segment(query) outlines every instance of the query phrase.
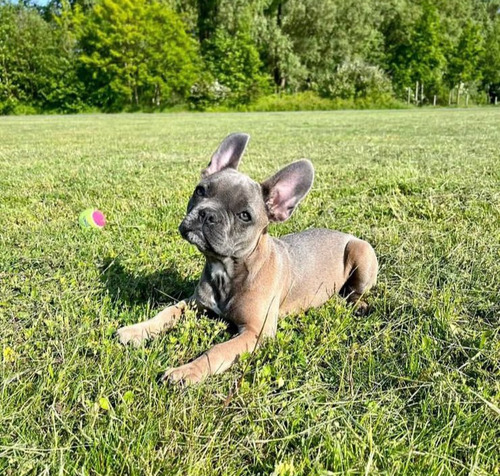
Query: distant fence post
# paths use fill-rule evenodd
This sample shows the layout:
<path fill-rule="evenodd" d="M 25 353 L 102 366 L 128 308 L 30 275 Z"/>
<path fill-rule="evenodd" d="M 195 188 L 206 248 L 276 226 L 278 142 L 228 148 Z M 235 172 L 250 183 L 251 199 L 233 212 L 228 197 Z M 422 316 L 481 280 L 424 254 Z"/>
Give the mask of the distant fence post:
<path fill-rule="evenodd" d="M 438 96 L 434 95 L 433 102 L 433 106 L 436 106 L 437 97 Z"/>

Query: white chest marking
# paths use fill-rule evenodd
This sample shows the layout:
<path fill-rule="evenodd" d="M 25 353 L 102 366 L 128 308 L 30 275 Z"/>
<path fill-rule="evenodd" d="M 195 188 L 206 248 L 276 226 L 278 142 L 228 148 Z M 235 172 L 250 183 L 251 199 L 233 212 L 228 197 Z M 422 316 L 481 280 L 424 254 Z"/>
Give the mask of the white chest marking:
<path fill-rule="evenodd" d="M 217 282 L 227 277 L 227 273 L 225 271 L 224 267 L 221 263 L 217 262 L 211 266 L 210 275 L 211 273 L 211 279 L 216 282 Z"/>
<path fill-rule="evenodd" d="M 213 296 L 214 295 L 211 295 L 209 300 L 210 301 L 205 303 L 205 306 L 212 311 L 218 315 L 220 315 L 223 313 L 222 312 L 218 306 L 218 305 Z"/>
<path fill-rule="evenodd" d="M 222 263 L 216 262 L 211 265 L 210 271 L 210 279 L 213 287 L 217 289 L 219 297 L 224 295 L 224 287 L 228 281 L 229 277 L 227 272 L 225 268 Z M 223 314 L 215 298 L 215 292 L 211 292 L 209 298 L 209 302 L 207 303 L 207 307 L 218 315 Z"/>

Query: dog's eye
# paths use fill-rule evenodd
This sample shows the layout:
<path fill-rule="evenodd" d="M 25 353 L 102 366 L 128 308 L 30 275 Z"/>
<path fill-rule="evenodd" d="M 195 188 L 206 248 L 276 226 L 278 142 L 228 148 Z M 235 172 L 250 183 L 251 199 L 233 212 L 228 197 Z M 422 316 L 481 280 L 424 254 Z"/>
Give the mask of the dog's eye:
<path fill-rule="evenodd" d="M 245 211 L 238 213 L 238 216 L 242 221 L 247 222 L 251 221 L 251 216 L 249 212 Z"/>
<path fill-rule="evenodd" d="M 197 186 L 195 189 L 195 193 L 197 196 L 204 197 L 206 195 L 206 191 L 204 187 L 200 186 Z"/>

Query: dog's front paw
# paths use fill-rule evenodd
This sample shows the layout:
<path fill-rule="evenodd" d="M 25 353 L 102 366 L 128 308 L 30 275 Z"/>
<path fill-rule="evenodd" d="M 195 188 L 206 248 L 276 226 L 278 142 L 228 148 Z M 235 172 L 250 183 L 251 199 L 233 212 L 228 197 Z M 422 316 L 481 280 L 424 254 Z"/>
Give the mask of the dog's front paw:
<path fill-rule="evenodd" d="M 166 370 L 161 379 L 164 382 L 186 386 L 201 382 L 206 376 L 202 370 L 193 362 L 181 366 Z"/>
<path fill-rule="evenodd" d="M 139 346 L 148 338 L 148 334 L 141 324 L 136 324 L 134 325 L 128 326 L 121 328 L 117 330 L 117 334 L 120 341 L 123 345 L 130 343 L 135 346 Z"/>

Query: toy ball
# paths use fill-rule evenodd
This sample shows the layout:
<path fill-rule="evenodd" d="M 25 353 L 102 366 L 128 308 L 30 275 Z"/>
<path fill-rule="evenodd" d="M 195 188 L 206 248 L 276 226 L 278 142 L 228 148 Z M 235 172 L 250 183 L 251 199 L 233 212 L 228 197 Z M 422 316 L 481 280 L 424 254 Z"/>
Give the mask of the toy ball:
<path fill-rule="evenodd" d="M 79 223 L 82 228 L 93 228 L 102 229 L 106 224 L 106 219 L 103 213 L 99 209 L 88 208 L 82 212 L 79 216 Z"/>

